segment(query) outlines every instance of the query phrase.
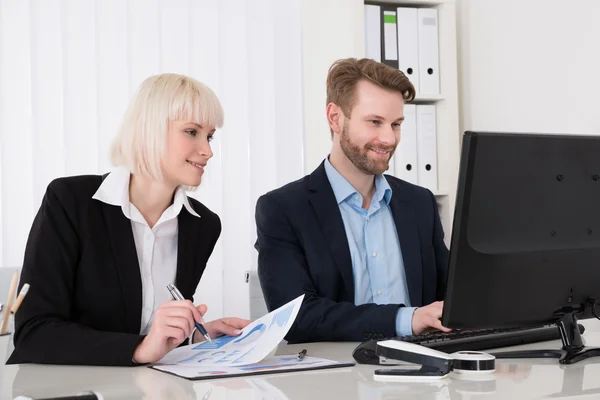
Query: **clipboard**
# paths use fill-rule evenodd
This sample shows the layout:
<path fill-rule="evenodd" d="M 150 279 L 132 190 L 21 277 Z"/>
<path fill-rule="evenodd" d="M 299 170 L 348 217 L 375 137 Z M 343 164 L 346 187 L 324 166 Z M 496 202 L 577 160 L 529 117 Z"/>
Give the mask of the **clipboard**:
<path fill-rule="evenodd" d="M 187 365 L 154 365 L 147 367 L 149 368 L 191 380 L 199 380 L 220 379 L 234 377 L 243 377 L 259 375 L 306 371 L 337 368 L 351 367 L 356 364 L 352 362 L 341 362 L 325 359 L 313 357 L 305 357 L 301 360 L 297 360 L 297 355 L 290 355 L 288 356 L 276 356 L 268 357 L 258 363 L 241 366 L 237 367 L 231 366 L 220 368 L 218 366 L 208 367 L 199 367 Z"/>

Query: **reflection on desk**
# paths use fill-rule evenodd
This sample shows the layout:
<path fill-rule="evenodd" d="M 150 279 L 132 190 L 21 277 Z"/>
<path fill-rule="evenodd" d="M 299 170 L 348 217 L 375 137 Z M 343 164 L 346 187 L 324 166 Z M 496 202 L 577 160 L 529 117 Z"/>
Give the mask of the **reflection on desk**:
<path fill-rule="evenodd" d="M 373 380 L 373 371 L 381 367 L 365 365 L 338 369 L 223 379 L 207 381 L 191 381 L 144 367 L 135 368 L 25 365 L 0 367 L 0 399 L 12 399 L 17 396 L 46 397 L 70 395 L 89 390 L 100 392 L 106 400 L 115 399 L 143 399 L 264 400 L 315 400 L 324 399 L 367 400 L 409 398 L 430 399 L 508 399 L 539 398 L 558 399 L 600 396 L 600 359 L 591 359 L 573 365 L 561 366 L 556 359 L 497 360 L 495 373 L 479 380 L 466 380 L 453 376 L 437 382 L 393 383 L 377 382 Z M 308 354 L 340 361 L 351 361 L 351 353 L 357 343 L 314 343 L 301 345 L 281 346 L 276 354 L 295 354 L 304 348 L 308 349 Z M 587 329 L 584 337 L 588 346 L 600 346 L 600 322 L 593 320 L 583 321 Z M 526 348 L 555 348 L 561 344 L 557 341 L 524 346 Z"/>

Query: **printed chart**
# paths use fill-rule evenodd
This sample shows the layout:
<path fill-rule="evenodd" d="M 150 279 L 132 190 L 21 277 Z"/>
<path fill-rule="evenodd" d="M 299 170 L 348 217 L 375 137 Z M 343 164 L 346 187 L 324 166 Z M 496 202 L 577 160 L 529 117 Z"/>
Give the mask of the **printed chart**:
<path fill-rule="evenodd" d="M 228 336 L 213 339 L 212 343 L 207 341 L 178 348 L 172 351 L 161 360 L 159 364 L 193 365 L 200 367 L 216 366 L 221 367 L 234 366 L 238 367 L 259 362 L 275 349 L 285 336 L 294 322 L 305 295 L 299 297 L 248 325 L 243 331 L 241 335 L 236 337 Z"/>

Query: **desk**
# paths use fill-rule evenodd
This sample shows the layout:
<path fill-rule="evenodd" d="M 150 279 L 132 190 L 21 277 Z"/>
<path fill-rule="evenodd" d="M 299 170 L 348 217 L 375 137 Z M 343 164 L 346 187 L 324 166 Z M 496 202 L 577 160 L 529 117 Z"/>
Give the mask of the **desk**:
<path fill-rule="evenodd" d="M 385 383 L 375 382 L 372 377 L 375 366 L 359 365 L 349 368 L 203 381 L 191 381 L 146 368 L 21 365 L 0 366 L 0 399 L 10 399 L 18 395 L 27 395 L 35 397 L 48 397 L 78 393 L 82 391 L 93 390 L 103 393 L 106 399 L 202 399 L 210 389 L 208 400 L 268 399 L 285 400 L 317 400 L 322 399 L 369 400 L 407 398 L 430 399 L 462 399 L 587 398 L 600 398 L 600 357 L 568 366 L 560 366 L 557 360 L 497 360 L 497 372 L 487 381 L 461 381 L 449 378 L 431 383 Z M 306 347 L 309 355 L 343 361 L 351 360 L 351 353 L 357 343 L 312 343 L 314 344 L 282 346 L 277 350 L 277 354 L 294 354 Z M 586 320 L 584 337 L 588 346 L 600 346 L 600 320 Z M 511 348 L 558 348 L 561 344 L 556 341 Z"/>

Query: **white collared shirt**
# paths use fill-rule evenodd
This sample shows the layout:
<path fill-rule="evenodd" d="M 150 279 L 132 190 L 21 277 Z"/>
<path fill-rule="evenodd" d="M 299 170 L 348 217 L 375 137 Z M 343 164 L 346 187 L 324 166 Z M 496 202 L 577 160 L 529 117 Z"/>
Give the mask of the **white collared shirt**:
<path fill-rule="evenodd" d="M 141 213 L 129 200 L 129 191 L 130 173 L 126 168 L 117 167 L 106 177 L 92 198 L 108 204 L 121 207 L 123 214 L 130 220 L 140 269 L 142 288 L 142 310 L 140 335 L 148 334 L 156 311 L 161 304 L 172 299 L 166 287 L 167 284 L 174 284 L 177 266 L 178 232 L 178 216 L 183 206 L 191 214 L 199 218 L 201 217 L 193 210 L 183 187 L 178 187 L 175 192 L 173 203 L 163 213 L 154 227 L 150 228 Z"/>

